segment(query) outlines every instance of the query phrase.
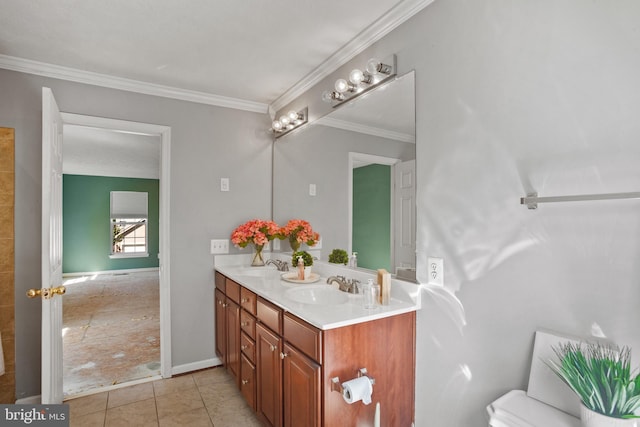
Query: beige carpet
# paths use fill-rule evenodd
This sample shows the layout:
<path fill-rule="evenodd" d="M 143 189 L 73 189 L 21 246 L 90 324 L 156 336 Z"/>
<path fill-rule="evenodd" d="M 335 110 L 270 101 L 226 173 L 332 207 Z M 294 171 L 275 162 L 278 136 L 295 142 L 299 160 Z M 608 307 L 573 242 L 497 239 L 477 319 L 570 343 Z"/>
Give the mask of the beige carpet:
<path fill-rule="evenodd" d="M 91 276 L 65 279 L 66 292 L 63 302 L 63 340 L 64 364 L 63 383 L 65 396 L 71 396 L 90 390 L 152 376 L 160 374 L 159 278 L 157 272 Z"/>

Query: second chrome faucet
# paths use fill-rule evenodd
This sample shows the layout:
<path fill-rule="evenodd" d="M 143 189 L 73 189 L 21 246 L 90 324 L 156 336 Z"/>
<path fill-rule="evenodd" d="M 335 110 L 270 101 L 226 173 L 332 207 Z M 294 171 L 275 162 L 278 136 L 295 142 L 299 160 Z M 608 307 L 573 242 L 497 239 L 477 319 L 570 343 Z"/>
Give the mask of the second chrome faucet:
<path fill-rule="evenodd" d="M 327 284 L 337 283 L 339 287 L 339 290 L 344 292 L 356 294 L 359 293 L 358 286 L 360 282 L 355 279 L 347 279 L 343 276 L 331 276 L 327 278 Z"/>

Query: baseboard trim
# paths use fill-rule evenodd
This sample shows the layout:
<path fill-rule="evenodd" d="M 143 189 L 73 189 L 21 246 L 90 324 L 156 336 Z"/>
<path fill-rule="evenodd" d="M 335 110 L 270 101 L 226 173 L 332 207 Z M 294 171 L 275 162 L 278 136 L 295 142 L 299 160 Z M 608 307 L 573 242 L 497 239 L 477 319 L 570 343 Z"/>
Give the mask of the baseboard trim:
<path fill-rule="evenodd" d="M 153 376 L 147 377 L 141 379 L 129 381 L 113 385 L 103 387 L 99 387 L 89 390 L 65 397 L 64 400 L 65 401 L 77 398 L 84 397 L 100 393 L 107 392 L 135 385 L 161 380 L 163 376 L 157 375 Z"/>
<path fill-rule="evenodd" d="M 171 371 L 172 375 L 178 375 L 199 370 L 221 365 L 222 361 L 217 357 L 213 358 L 191 363 L 175 366 L 173 366 Z"/>
<path fill-rule="evenodd" d="M 28 405 L 36 404 L 40 404 L 41 402 L 41 395 L 36 395 L 38 396 L 32 396 L 16 400 L 15 404 L 30 404 Z"/>
<path fill-rule="evenodd" d="M 94 275 L 115 274 L 133 273 L 146 272 L 155 272 L 159 271 L 159 267 L 151 267 L 149 268 L 123 269 L 121 270 L 111 270 L 88 272 L 79 272 L 63 273 L 63 278 L 71 277 L 94 276 Z"/>

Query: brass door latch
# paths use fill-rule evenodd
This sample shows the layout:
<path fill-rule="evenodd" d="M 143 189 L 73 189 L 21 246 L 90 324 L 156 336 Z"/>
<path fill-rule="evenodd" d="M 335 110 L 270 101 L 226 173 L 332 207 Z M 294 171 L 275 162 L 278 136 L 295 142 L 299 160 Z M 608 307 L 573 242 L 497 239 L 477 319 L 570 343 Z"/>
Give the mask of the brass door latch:
<path fill-rule="evenodd" d="M 65 286 L 60 286 L 56 287 L 37 289 L 29 289 L 26 294 L 28 298 L 33 298 L 40 297 L 43 299 L 50 299 L 57 294 L 57 295 L 61 295 L 65 294 L 66 290 Z"/>

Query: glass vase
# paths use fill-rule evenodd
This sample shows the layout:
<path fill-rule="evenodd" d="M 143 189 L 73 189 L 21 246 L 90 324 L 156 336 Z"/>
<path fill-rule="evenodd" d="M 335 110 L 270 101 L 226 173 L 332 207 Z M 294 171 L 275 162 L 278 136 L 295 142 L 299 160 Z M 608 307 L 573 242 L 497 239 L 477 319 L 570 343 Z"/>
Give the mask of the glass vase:
<path fill-rule="evenodd" d="M 264 245 L 255 245 L 254 248 L 254 252 L 253 259 L 251 265 L 253 267 L 257 267 L 266 265 L 265 264 L 262 254 L 263 246 Z"/>
<path fill-rule="evenodd" d="M 296 237 L 296 236 L 291 235 L 288 239 L 293 253 L 297 252 L 299 249 L 301 244 L 298 241 Z"/>

